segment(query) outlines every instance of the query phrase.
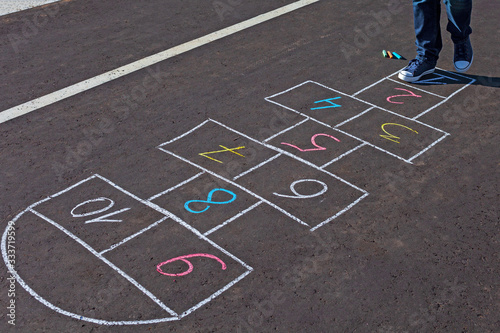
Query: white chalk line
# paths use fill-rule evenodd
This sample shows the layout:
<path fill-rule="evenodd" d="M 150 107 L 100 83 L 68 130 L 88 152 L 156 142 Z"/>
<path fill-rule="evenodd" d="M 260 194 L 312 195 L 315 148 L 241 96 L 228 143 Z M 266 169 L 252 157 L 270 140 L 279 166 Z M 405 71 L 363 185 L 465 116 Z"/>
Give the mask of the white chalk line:
<path fill-rule="evenodd" d="M 425 90 L 421 88 L 416 87 L 412 85 L 406 84 L 399 81 L 395 80 L 391 78 L 386 79 L 389 80 L 398 84 L 401 85 L 409 87 L 413 89 L 421 91 L 437 97 L 445 99 L 446 97 L 439 95 L 429 91 Z"/>
<path fill-rule="evenodd" d="M 274 156 L 270 158 L 251 168 L 245 171 L 234 177 L 233 176 L 233 180 L 236 180 L 240 178 L 249 173 L 250 173 L 259 168 L 270 162 L 279 157 L 283 154 L 279 153 Z"/>
<path fill-rule="evenodd" d="M 305 81 L 304 82 L 294 86 L 288 89 L 277 93 L 267 97 L 265 97 L 266 100 L 280 95 L 286 93 L 299 87 L 308 83 L 313 82 L 309 80 Z"/>
<path fill-rule="evenodd" d="M 475 79 L 471 79 L 473 80 L 468 84 L 462 87 L 456 91 L 454 92 L 444 100 L 430 108 L 424 111 L 413 118 L 411 118 L 415 120 L 422 116 L 441 105 L 446 102 L 452 97 L 464 89 L 468 87 L 473 84 L 476 80 Z"/>
<path fill-rule="evenodd" d="M 161 147 L 168 144 L 172 143 L 190 134 L 195 131 L 199 128 L 205 125 L 210 120 L 206 120 L 204 121 L 190 130 L 172 139 L 157 146 L 157 148 Z"/>
<path fill-rule="evenodd" d="M 372 106 L 366 110 L 350 118 L 334 126 L 335 128 L 340 127 L 345 124 L 367 113 L 373 109 L 375 108 Z"/>
<path fill-rule="evenodd" d="M 279 132 L 264 140 L 261 142 L 267 142 L 278 136 L 287 132 L 295 128 L 308 121 L 309 119 L 309 117 L 307 117 L 294 125 L 287 128 Z"/>
<path fill-rule="evenodd" d="M 2 238 L 2 256 L 10 272 L 16 279 L 20 286 L 28 292 L 33 297 L 38 301 L 50 309 L 56 312 L 74 319 L 95 323 L 101 325 L 127 325 L 148 324 L 180 320 L 178 317 L 171 317 L 159 319 L 138 321 L 109 321 L 91 318 L 69 312 L 58 307 L 47 301 L 36 292 L 25 282 L 8 262 L 6 246 L 7 242 L 8 226 L 4 232 Z M 16 221 L 23 215 L 28 212 L 35 206 L 39 205 L 42 202 L 37 202 L 18 214 L 8 225 L 12 224 L 15 225 Z M 41 201 L 47 201 L 45 199 Z"/>
<path fill-rule="evenodd" d="M 0 123 L 8 121 L 78 94 L 150 66 L 215 41 L 283 15 L 319 1 L 321 0 L 301 0 L 295 2 L 225 28 L 166 50 L 99 75 L 80 82 L 46 95 L 6 110 L 0 113 Z"/>
<path fill-rule="evenodd" d="M 445 134 L 440 138 L 435 141 L 427 147 L 409 159 L 410 162 L 414 160 L 416 158 L 430 149 L 449 135 L 450 134 Z"/>
<path fill-rule="evenodd" d="M 394 75 L 400 72 L 402 70 L 399 70 L 383 78 L 368 86 L 358 91 L 351 95 L 354 96 L 355 96 L 372 87 L 380 83 L 388 78 L 389 78 Z"/>
<path fill-rule="evenodd" d="M 151 197 L 146 200 L 148 201 L 152 201 L 157 198 L 162 196 L 178 188 L 183 186 L 196 179 L 200 176 L 204 174 L 204 172 L 201 172 L 180 183 L 170 188 Z"/>
<path fill-rule="evenodd" d="M 122 245 L 132 239 L 136 237 L 150 229 L 154 228 L 155 227 L 167 219 L 169 218 L 167 217 L 163 217 L 163 218 L 159 220 L 145 228 L 142 229 L 138 232 L 130 236 L 115 244 L 111 246 L 107 249 L 100 252 L 99 254 L 102 255 Z"/>
<path fill-rule="evenodd" d="M 353 152 L 367 145 L 366 143 L 363 143 L 359 145 L 344 153 L 319 167 L 323 169 L 326 167 L 334 163 L 347 156 Z"/>
<path fill-rule="evenodd" d="M 164 310 L 170 314 L 174 316 L 179 316 L 176 312 L 169 308 L 154 295 L 140 284 L 134 279 L 123 271 L 118 267 L 101 255 L 88 244 L 65 228 L 49 218 L 38 212 L 33 209 L 30 209 L 30 212 L 36 215 L 42 219 L 48 222 L 71 238 L 75 241 L 81 245 L 99 259 L 105 263 L 128 281 L 138 289 L 152 300 Z"/>
<path fill-rule="evenodd" d="M 260 201 L 258 202 L 246 209 L 240 212 L 234 216 L 230 218 L 221 224 L 211 229 L 203 234 L 205 236 L 207 236 L 221 228 L 232 222 L 238 218 L 242 216 L 252 210 L 264 202 L 262 201 Z"/>
<path fill-rule="evenodd" d="M 253 271 L 249 270 L 244 273 L 221 289 L 216 292 L 211 296 L 200 302 L 196 305 L 181 314 L 179 319 L 180 319 L 188 315 L 199 308 L 205 304 L 209 302 L 237 283 Z"/>
<path fill-rule="evenodd" d="M 364 194 L 355 201 L 350 204 L 342 210 L 340 211 L 335 215 L 327 219 L 316 226 L 310 229 L 311 233 L 312 232 L 319 228 L 335 219 L 339 216 L 343 214 L 349 210 L 357 204 L 362 200 L 370 194 L 366 192 Z"/>
<path fill-rule="evenodd" d="M 163 148 L 157 148 L 162 151 L 175 157 L 210 174 L 215 177 L 220 179 L 240 189 L 258 199 L 266 203 L 297 222 L 303 225 L 310 227 L 309 225 L 287 211 L 266 199 L 260 196 L 246 188 L 234 182 L 219 175 L 218 174 L 198 165 L 191 161 L 181 156 L 174 153 Z"/>

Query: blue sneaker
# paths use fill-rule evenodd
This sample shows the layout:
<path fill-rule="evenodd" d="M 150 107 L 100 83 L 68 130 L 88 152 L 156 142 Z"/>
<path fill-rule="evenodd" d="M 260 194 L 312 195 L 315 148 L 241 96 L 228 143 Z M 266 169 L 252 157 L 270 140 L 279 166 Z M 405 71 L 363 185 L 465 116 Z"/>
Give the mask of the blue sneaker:
<path fill-rule="evenodd" d="M 471 67 L 473 60 L 473 51 L 469 37 L 467 39 L 459 43 L 454 44 L 454 66 L 457 72 L 461 72 L 462 73 L 467 71 Z"/>
<path fill-rule="evenodd" d="M 408 82 L 414 82 L 420 79 L 422 76 L 433 73 L 435 69 L 435 64 L 430 63 L 426 61 L 422 61 L 417 59 L 414 59 L 410 61 L 409 65 L 401 70 L 398 75 L 399 79 Z"/>

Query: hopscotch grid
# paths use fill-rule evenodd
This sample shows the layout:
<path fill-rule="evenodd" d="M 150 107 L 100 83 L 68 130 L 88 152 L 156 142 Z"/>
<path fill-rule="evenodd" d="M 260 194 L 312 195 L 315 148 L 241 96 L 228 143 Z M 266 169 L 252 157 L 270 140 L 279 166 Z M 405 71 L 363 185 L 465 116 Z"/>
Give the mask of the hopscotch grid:
<path fill-rule="evenodd" d="M 152 300 L 164 310 L 170 314 L 177 317 L 179 316 L 177 313 L 168 307 L 159 299 L 135 280 L 110 261 L 101 255 L 94 249 L 89 245 L 81 239 L 59 224 L 42 214 L 38 212 L 33 209 L 28 210 L 42 219 L 46 221 L 55 227 L 60 230 L 75 241 L 81 245 L 91 253 L 114 270 L 123 277 L 147 296 Z"/>
<path fill-rule="evenodd" d="M 233 180 L 236 180 L 252 172 L 257 169 L 274 160 L 282 155 L 283 154 L 279 153 L 274 156 L 270 158 L 251 168 L 245 171 L 234 177 L 233 176 Z"/>
<path fill-rule="evenodd" d="M 233 129 L 226 125 L 214 120 L 212 121 L 225 128 L 244 137 L 257 143 L 265 147 L 278 152 L 284 154 L 305 164 L 321 172 L 327 173 L 338 180 L 364 193 L 364 190 L 361 189 L 338 176 L 329 173 L 312 163 L 295 155 L 280 148 L 273 146 L 269 144 L 260 142 L 240 132 Z M 327 126 L 330 127 L 332 126 Z"/>
<path fill-rule="evenodd" d="M 267 142 L 282 134 L 283 134 L 295 128 L 308 121 L 310 117 L 306 117 L 306 118 L 302 120 L 296 124 L 289 127 L 279 132 L 264 140 L 261 142 Z"/>
<path fill-rule="evenodd" d="M 303 225 L 310 227 L 308 224 L 301 220 L 297 217 L 280 207 L 266 199 L 262 197 L 240 185 L 234 182 L 219 175 L 218 174 L 198 165 L 191 161 L 163 148 L 159 148 L 160 150 L 177 158 L 193 166 L 203 170 L 208 173 L 238 188 L 271 206 L 297 222 Z"/>
<path fill-rule="evenodd" d="M 151 201 L 168 193 L 176 189 L 185 185 L 199 177 L 205 173 L 203 171 L 199 173 L 180 183 L 170 188 L 151 197 L 145 200 L 150 201 Z"/>
<path fill-rule="evenodd" d="M 389 80 L 398 84 L 401 85 L 409 87 L 435 96 L 441 98 L 446 99 L 449 97 L 445 97 L 429 91 L 425 90 L 421 88 L 419 88 L 413 85 L 411 85 L 404 83 L 398 81 L 391 78 L 386 79 Z"/>
<path fill-rule="evenodd" d="M 132 239 L 149 230 L 155 227 L 164 221 L 168 219 L 168 217 L 166 216 L 143 229 L 142 229 L 138 232 L 132 235 L 127 237 L 121 241 L 115 244 L 114 244 L 107 249 L 100 252 L 98 253 L 101 255 L 115 249 L 120 246 Z"/>
<path fill-rule="evenodd" d="M 375 108 L 372 106 L 366 110 L 350 118 L 334 126 L 335 128 L 340 127 L 345 124 L 367 113 L 373 109 Z"/>
<path fill-rule="evenodd" d="M 260 201 L 258 202 L 246 209 L 240 212 L 234 216 L 228 219 L 224 222 L 213 228 L 203 234 L 205 236 L 207 236 L 214 232 L 230 223 L 257 207 L 263 203 L 263 201 Z"/>
<path fill-rule="evenodd" d="M 363 143 L 359 145 L 344 153 L 319 167 L 323 169 L 326 167 L 338 161 L 344 157 L 345 157 L 357 150 L 367 145 L 366 143 Z"/>
<path fill-rule="evenodd" d="M 249 270 L 253 270 L 253 268 L 249 266 L 245 263 L 206 237 L 196 229 L 169 211 L 157 205 L 152 202 L 144 200 L 138 197 L 119 186 L 107 179 L 97 174 L 95 176 L 104 181 L 118 190 L 130 196 L 141 203 L 155 210 L 172 219 L 183 226 L 187 229 L 194 233 L 199 238 L 210 243 L 210 244 L 218 249 L 226 255 L 236 261 Z M 158 148 L 163 151 L 163 148 Z"/>
<path fill-rule="evenodd" d="M 476 80 L 475 79 L 471 79 L 473 80 L 468 84 L 462 87 L 456 91 L 454 92 L 444 100 L 437 104 L 433 106 L 422 112 L 413 118 L 411 119 L 415 120 L 422 116 L 441 105 L 448 101 L 449 99 L 461 91 L 473 84 Z"/>

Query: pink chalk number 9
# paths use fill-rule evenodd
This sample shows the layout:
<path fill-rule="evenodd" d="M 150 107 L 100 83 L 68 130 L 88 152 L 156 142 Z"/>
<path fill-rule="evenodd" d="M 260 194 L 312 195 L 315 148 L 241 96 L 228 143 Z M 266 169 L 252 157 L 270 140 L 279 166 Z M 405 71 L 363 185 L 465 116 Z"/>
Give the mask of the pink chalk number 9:
<path fill-rule="evenodd" d="M 226 265 L 222 260 L 215 256 L 210 254 L 199 253 L 197 254 L 193 254 L 182 256 L 176 257 L 161 263 L 157 265 L 157 270 L 160 274 L 168 276 L 184 276 L 190 274 L 193 270 L 194 267 L 192 263 L 188 260 L 187 259 L 194 257 L 206 257 L 208 258 L 217 260 L 222 266 L 222 270 L 226 270 L 227 266 Z M 185 271 L 181 273 L 176 274 L 172 274 L 164 272 L 161 268 L 162 266 L 180 260 L 184 262 L 188 265 L 188 269 Z"/>

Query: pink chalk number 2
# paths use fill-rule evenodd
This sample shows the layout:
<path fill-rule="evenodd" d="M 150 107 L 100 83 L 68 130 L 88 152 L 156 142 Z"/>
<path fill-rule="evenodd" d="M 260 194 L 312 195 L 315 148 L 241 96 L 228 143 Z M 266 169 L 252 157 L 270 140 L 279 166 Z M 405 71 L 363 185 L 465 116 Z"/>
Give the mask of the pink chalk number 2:
<path fill-rule="evenodd" d="M 176 257 L 161 263 L 157 265 L 157 270 L 160 274 L 168 276 L 176 276 L 174 277 L 184 276 L 189 274 L 193 271 L 194 267 L 192 263 L 188 260 L 189 258 L 198 257 L 204 257 L 216 260 L 222 265 L 222 270 L 226 270 L 227 266 L 226 265 L 222 260 L 215 256 L 210 254 L 200 253 L 196 254 L 192 254 L 183 256 Z M 182 273 L 174 274 L 164 272 L 161 267 L 165 265 L 180 260 L 184 262 L 188 265 L 188 269 Z"/>
<path fill-rule="evenodd" d="M 393 98 L 400 97 L 412 97 L 421 98 L 422 96 L 416 94 L 409 90 L 402 88 L 393 88 L 396 90 L 404 91 L 410 94 L 404 94 L 391 96 L 386 99 L 389 103 L 398 104 L 404 104 L 404 102 L 392 101 Z"/>

